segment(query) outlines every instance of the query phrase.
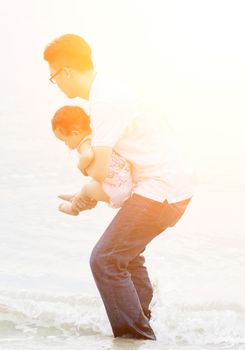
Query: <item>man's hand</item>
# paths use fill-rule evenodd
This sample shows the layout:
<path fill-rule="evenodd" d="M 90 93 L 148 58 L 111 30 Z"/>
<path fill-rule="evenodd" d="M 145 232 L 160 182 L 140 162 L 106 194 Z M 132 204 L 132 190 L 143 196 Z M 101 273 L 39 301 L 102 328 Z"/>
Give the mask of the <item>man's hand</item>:
<path fill-rule="evenodd" d="M 80 193 L 77 193 L 73 198 L 71 204 L 72 202 L 72 209 L 74 210 L 81 211 L 86 209 L 90 209 L 94 208 L 97 204 L 97 201 L 88 197 L 85 196 Z"/>
<path fill-rule="evenodd" d="M 83 195 L 79 192 L 79 193 L 72 195 L 64 194 L 57 196 L 60 198 L 67 201 L 71 202 L 72 206 L 72 209 L 75 211 L 79 211 L 79 212 L 86 209 L 90 209 L 94 208 L 97 204 L 97 201 Z"/>

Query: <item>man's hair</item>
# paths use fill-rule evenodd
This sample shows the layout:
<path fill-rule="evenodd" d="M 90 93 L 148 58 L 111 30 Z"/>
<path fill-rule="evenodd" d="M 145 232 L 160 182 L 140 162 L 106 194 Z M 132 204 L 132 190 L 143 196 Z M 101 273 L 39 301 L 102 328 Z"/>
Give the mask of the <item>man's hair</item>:
<path fill-rule="evenodd" d="M 52 119 L 52 127 L 53 131 L 59 129 L 61 133 L 67 136 L 71 135 L 72 131 L 76 130 L 77 131 L 87 131 L 91 132 L 90 123 L 90 119 L 89 117 L 81 107 L 77 106 L 63 106 L 63 107 L 57 110 Z"/>
<path fill-rule="evenodd" d="M 89 70 L 93 69 L 93 64 L 91 56 L 91 49 L 87 42 L 81 37 L 77 35 L 73 34 L 66 34 L 61 36 L 53 41 L 45 48 L 43 56 L 44 58 L 49 64 L 60 68 L 65 67 L 69 67 L 81 72 L 85 72 Z"/>

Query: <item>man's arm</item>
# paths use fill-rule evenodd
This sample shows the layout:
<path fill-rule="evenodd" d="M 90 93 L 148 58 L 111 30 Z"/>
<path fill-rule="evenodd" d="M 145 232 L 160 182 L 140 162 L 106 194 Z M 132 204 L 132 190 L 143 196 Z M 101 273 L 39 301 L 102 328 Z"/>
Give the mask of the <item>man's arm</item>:
<path fill-rule="evenodd" d="M 111 159 L 112 153 L 112 149 L 111 147 L 103 146 L 97 146 L 93 148 L 94 157 L 93 160 L 86 169 L 86 173 L 95 180 L 99 182 L 103 182 L 107 175 L 108 174 L 109 166 Z"/>

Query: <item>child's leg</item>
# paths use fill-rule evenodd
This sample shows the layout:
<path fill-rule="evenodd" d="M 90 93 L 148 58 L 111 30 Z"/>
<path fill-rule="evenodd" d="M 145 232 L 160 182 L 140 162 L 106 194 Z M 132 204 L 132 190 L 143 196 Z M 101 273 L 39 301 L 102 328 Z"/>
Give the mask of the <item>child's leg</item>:
<path fill-rule="evenodd" d="M 81 193 L 83 195 L 92 199 L 96 199 L 94 200 L 99 201 L 109 202 L 109 198 L 105 192 L 103 190 L 101 183 L 98 182 L 94 180 L 93 180 L 87 184 L 82 188 Z"/>

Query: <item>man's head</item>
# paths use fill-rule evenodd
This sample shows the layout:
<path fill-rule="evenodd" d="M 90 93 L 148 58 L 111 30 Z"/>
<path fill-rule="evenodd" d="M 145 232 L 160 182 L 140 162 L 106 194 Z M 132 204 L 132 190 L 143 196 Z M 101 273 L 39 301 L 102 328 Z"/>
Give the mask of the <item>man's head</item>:
<path fill-rule="evenodd" d="M 91 133 L 90 120 L 88 116 L 83 109 L 77 106 L 65 106 L 57 110 L 52 119 L 52 128 L 57 138 L 64 142 L 71 149 L 76 148 L 81 141 L 85 137 Z"/>
<path fill-rule="evenodd" d="M 91 48 L 84 39 L 77 35 L 71 34 L 67 34 L 62 36 L 61 36 L 50 43 L 44 50 L 44 58 L 49 64 L 51 76 L 50 80 L 56 83 L 59 87 L 67 96 L 71 98 L 80 96 L 82 88 L 86 89 L 86 82 L 81 77 L 84 76 L 90 76 L 89 72 L 94 72 L 94 68 L 91 56 Z M 83 80 L 85 85 L 83 87 Z"/>

